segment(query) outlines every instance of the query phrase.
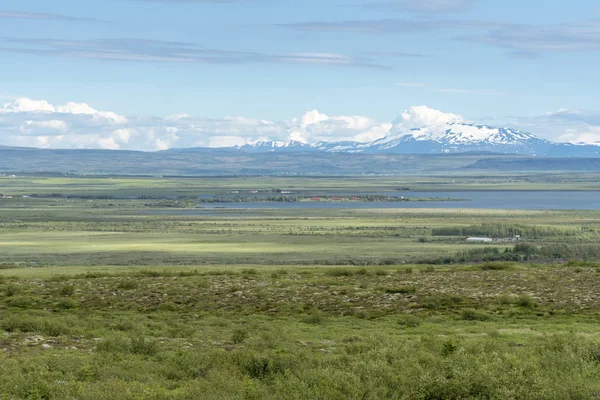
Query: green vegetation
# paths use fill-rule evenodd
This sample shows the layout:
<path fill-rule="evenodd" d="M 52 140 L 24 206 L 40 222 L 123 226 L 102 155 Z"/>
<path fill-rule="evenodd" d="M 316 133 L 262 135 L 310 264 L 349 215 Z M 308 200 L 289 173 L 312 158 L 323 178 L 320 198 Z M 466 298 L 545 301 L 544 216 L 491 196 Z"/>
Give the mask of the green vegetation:
<path fill-rule="evenodd" d="M 596 234 L 599 232 L 594 228 L 586 227 L 576 228 L 572 227 L 540 226 L 507 225 L 499 224 L 481 224 L 483 225 L 465 226 L 456 226 L 435 228 L 431 231 L 433 236 L 485 236 L 493 238 L 512 238 L 518 235 L 532 239 L 551 237 L 561 238 L 567 236 L 577 236 L 586 233 Z"/>
<path fill-rule="evenodd" d="M 430 209 L 328 209 L 196 210 L 194 200 L 163 198 L 170 186 L 147 188 L 145 179 L 129 179 L 128 190 L 155 194 L 142 199 L 115 199 L 50 197 L 0 200 L 0 399 L 115 399 L 199 399 L 588 399 L 600 396 L 600 296 L 597 289 L 600 278 L 600 211 L 525 211 Z M 98 181 L 67 178 L 60 187 L 56 177 L 49 194 Z M 493 237 L 491 244 L 466 243 L 465 238 L 472 235 Z M 202 183 L 216 192 L 231 190 L 226 179 L 220 187 L 215 181 Z M 308 181 L 287 180 L 289 186 L 302 186 Z M 34 193 L 27 185 L 21 192 Z"/>
<path fill-rule="evenodd" d="M 5 332 L 0 343 L 0 390 L 5 398 L 92 399 L 128 398 L 273 398 L 322 399 L 395 398 L 418 399 L 443 398 L 498 398 L 533 399 L 593 398 L 600 389 L 600 337 L 596 328 L 600 318 L 600 305 L 597 294 L 598 269 L 586 267 L 579 274 L 571 267 L 540 267 L 516 265 L 509 270 L 476 270 L 466 267 L 407 275 L 400 267 L 362 271 L 357 266 L 340 269 L 288 267 L 285 274 L 218 269 L 120 270 L 97 277 L 88 274 L 27 279 L 17 270 L 1 285 L 19 287 L 18 295 L 0 295 L 0 328 Z M 122 284 L 135 280 L 136 286 Z"/>
<path fill-rule="evenodd" d="M 511 174 L 495 174 L 487 173 L 483 176 L 473 176 L 457 171 L 449 175 L 435 174 L 424 176 L 380 176 L 318 177 L 279 177 L 275 176 L 237 177 L 169 178 L 116 176 L 80 177 L 56 175 L 50 176 L 23 176 L 13 177 L 0 175 L 0 193 L 18 196 L 24 195 L 48 198 L 84 197 L 91 199 L 124 198 L 187 198 L 199 196 L 220 196 L 229 195 L 236 191 L 240 195 L 266 196 L 283 191 L 290 191 L 299 196 L 325 195 L 336 196 L 347 194 L 405 192 L 472 191 L 497 191 L 514 190 L 519 191 L 574 190 L 578 191 L 591 190 L 600 190 L 600 174 L 595 173 Z"/>

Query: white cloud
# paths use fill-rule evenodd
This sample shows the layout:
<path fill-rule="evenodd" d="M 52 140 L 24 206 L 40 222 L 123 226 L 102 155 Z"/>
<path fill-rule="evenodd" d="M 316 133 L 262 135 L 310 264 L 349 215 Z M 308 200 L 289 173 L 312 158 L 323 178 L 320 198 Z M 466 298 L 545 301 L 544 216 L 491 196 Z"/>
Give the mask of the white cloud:
<path fill-rule="evenodd" d="M 225 147 L 242 146 L 250 142 L 246 138 L 239 136 L 217 136 L 209 138 L 208 147 Z"/>
<path fill-rule="evenodd" d="M 423 106 L 408 107 L 394 122 L 382 121 L 359 115 L 331 115 L 315 110 L 311 110 L 295 118 L 281 121 L 273 121 L 232 116 L 223 118 L 200 118 L 185 113 L 166 117 L 138 116 L 122 116 L 111 111 L 99 111 L 87 104 L 71 102 L 58 107 L 46 101 L 21 98 L 0 107 L 0 145 L 54 148 L 92 148 L 153 151 L 176 147 L 218 147 L 242 145 L 262 140 L 294 140 L 306 143 L 315 143 L 321 141 L 349 141 L 368 142 L 423 126 L 434 127 L 443 130 L 446 124 L 465 120 L 462 115 L 442 111 Z M 482 120 L 478 122 L 517 128 L 554 140 L 577 142 L 595 142 L 600 140 L 600 112 L 561 109 L 557 111 L 534 117 L 505 119 L 500 122 Z"/>
<path fill-rule="evenodd" d="M 560 142 L 583 143 L 595 143 L 600 141 L 600 111 L 590 111 L 564 108 L 532 117 L 517 117 L 509 118 L 503 122 L 510 125 L 512 127 L 534 133 L 544 138 Z M 495 122 L 489 121 L 492 125 Z"/>
<path fill-rule="evenodd" d="M 178 114 L 165 117 L 126 117 L 110 111 L 99 111 L 85 103 L 70 102 L 64 105 L 55 106 L 46 101 L 21 98 L 0 107 L 0 125 L 5 136 L 0 136 L 0 143 L 7 145 L 32 146 L 51 148 L 87 148 L 153 150 L 162 150 L 173 147 L 209 146 L 216 147 L 242 145 L 260 140 L 294 140 L 307 143 L 344 140 L 367 141 L 377 139 L 387 135 L 392 127 L 391 123 L 383 123 L 365 116 L 330 116 L 317 110 L 311 110 L 298 117 L 283 121 L 272 121 L 234 116 L 217 119 L 200 118 L 185 114 Z"/>
<path fill-rule="evenodd" d="M 589 127 L 585 130 L 579 131 L 576 129 L 566 129 L 562 135 L 560 135 L 558 139 L 561 141 L 573 143 L 584 143 L 588 144 L 600 142 L 600 125 L 595 127 Z"/>
<path fill-rule="evenodd" d="M 188 114 L 182 113 L 181 114 L 171 115 L 166 117 L 165 120 L 168 121 L 177 121 L 185 119 L 189 119 L 193 117 L 192 116 Z"/>
<path fill-rule="evenodd" d="M 123 124 L 127 122 L 127 118 L 119 115 L 113 112 L 102 112 L 95 109 L 84 103 L 78 103 L 70 102 L 63 106 L 59 106 L 56 108 L 57 112 L 61 113 L 77 115 L 88 115 L 92 116 L 97 119 L 105 119 L 115 124 Z"/>
<path fill-rule="evenodd" d="M 356 135 L 353 139 L 354 141 L 363 142 L 369 142 L 377 140 L 389 135 L 389 134 L 393 127 L 393 123 L 384 123 L 374 126 L 367 131 L 363 133 Z"/>
<path fill-rule="evenodd" d="M 420 128 L 424 126 L 439 126 L 449 123 L 465 121 L 461 115 L 450 113 L 446 113 L 439 110 L 433 109 L 426 106 L 412 106 L 403 112 L 395 122 L 395 128 L 398 130 Z"/>
<path fill-rule="evenodd" d="M 67 130 L 67 124 L 63 121 L 59 120 L 37 121 L 30 121 L 25 122 L 26 126 L 21 127 L 23 128 L 21 129 L 26 131 L 28 127 L 34 128 L 37 127 L 46 128 L 52 130 L 63 131 Z"/>
<path fill-rule="evenodd" d="M 56 112 L 55 107 L 46 101 L 42 100 L 34 100 L 26 98 L 19 98 L 13 102 L 5 104 L 0 111 L 5 113 L 12 112 Z"/>
<path fill-rule="evenodd" d="M 131 138 L 135 133 L 134 129 L 128 128 L 124 128 L 126 129 L 119 129 L 114 131 L 113 133 L 113 137 L 117 140 L 122 143 L 128 143 Z"/>
<path fill-rule="evenodd" d="M 0 113 L 48 113 L 74 115 L 86 115 L 98 120 L 106 120 L 116 124 L 123 124 L 127 122 L 127 118 L 112 112 L 103 112 L 95 109 L 84 103 L 80 103 L 70 102 L 62 106 L 55 106 L 44 100 L 33 100 L 25 97 L 14 100 L 14 102 L 5 104 L 0 111 Z"/>

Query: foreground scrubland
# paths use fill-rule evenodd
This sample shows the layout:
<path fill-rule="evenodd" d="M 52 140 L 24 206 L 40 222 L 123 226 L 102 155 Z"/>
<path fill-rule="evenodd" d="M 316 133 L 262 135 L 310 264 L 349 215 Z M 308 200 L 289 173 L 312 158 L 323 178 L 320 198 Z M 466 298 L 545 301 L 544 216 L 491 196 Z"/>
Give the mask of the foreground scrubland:
<path fill-rule="evenodd" d="M 458 399 L 469 398 L 528 399 L 590 399 L 600 394 L 600 335 L 597 329 L 600 319 L 599 268 L 588 264 L 555 267 L 487 264 L 476 266 L 445 268 L 410 266 L 384 268 L 334 267 L 269 269 L 251 268 L 203 270 L 119 269 L 109 273 L 77 273 L 73 270 L 43 279 L 22 278 L 17 274 L 3 279 L 0 288 L 0 328 L 5 332 L 0 340 L 0 380 L 4 398 L 50 398 L 111 399 L 117 391 L 120 398 L 247 398 L 348 399 L 357 398 Z"/>

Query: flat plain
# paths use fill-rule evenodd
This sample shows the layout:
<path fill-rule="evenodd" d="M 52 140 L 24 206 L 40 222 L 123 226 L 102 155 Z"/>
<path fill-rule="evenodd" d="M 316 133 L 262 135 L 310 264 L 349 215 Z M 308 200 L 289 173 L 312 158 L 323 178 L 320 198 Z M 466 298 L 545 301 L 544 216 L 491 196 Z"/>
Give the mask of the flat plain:
<path fill-rule="evenodd" d="M 213 209 L 191 214 L 171 212 L 198 209 L 192 196 L 225 194 L 231 191 L 283 189 L 311 193 L 359 191 L 390 192 L 406 186 L 435 190 L 441 181 L 458 190 L 487 188 L 581 190 L 596 188 L 596 177 L 589 175 L 583 183 L 561 176 L 480 178 L 468 177 L 448 179 L 439 177 L 335 179 L 285 178 L 162 179 L 134 178 L 1 178 L 0 192 L 14 197 L 0 200 L 0 360 L 0 399 L 112 399 L 117 392 L 122 399 L 384 399 L 587 399 L 600 396 L 600 261 L 596 248 L 600 234 L 600 211 L 548 211 L 378 208 L 297 210 L 291 209 Z M 466 242 L 468 236 L 492 237 L 491 243 Z"/>

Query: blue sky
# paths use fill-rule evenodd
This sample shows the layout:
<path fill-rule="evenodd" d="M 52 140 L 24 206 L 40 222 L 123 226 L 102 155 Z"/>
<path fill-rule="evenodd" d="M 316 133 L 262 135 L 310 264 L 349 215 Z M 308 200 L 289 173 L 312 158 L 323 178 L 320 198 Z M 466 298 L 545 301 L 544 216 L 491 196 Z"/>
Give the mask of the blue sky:
<path fill-rule="evenodd" d="M 0 144 L 51 147 L 93 147 L 153 150 L 170 147 L 240 144 L 266 138 L 307 140 L 371 140 L 401 129 L 406 118 L 425 124 L 458 114 L 462 120 L 521 128 L 554 140 L 594 142 L 600 140 L 600 115 L 598 102 L 600 51 L 600 4 L 594 0 L 499 1 L 495 0 L 175 0 L 59 0 L 3 0 L 0 9 Z"/>

